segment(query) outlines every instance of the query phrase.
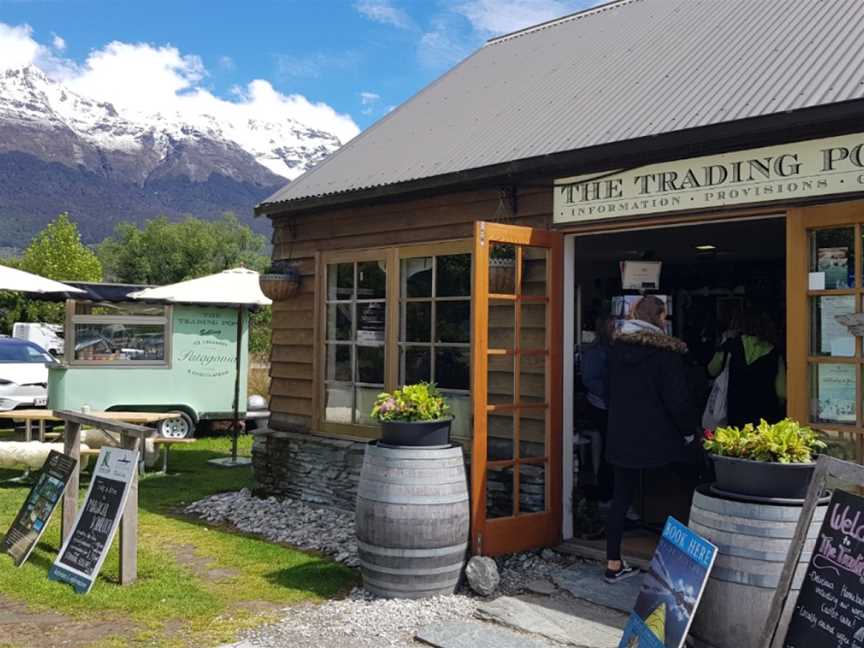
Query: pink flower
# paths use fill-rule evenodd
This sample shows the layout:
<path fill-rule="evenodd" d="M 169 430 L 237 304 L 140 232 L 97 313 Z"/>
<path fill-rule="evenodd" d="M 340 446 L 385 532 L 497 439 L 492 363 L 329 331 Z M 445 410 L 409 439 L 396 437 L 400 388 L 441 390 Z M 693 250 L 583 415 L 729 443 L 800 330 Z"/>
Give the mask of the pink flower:
<path fill-rule="evenodd" d="M 705 429 L 703 433 L 705 439 L 710 440 L 708 441 L 713 440 L 714 436 L 714 432 L 708 429 Z"/>

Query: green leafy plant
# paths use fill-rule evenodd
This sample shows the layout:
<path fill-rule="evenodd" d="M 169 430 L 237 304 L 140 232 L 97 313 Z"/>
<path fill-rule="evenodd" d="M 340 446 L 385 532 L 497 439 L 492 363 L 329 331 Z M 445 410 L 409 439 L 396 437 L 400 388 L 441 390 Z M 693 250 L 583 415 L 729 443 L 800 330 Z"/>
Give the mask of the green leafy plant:
<path fill-rule="evenodd" d="M 411 385 L 407 385 L 390 393 L 383 393 L 379 394 L 371 412 L 371 418 L 381 421 L 428 421 L 439 420 L 449 415 L 449 406 L 434 384 L 424 382 Z"/>
<path fill-rule="evenodd" d="M 828 447 L 818 433 L 794 420 L 787 418 L 777 423 L 769 424 L 763 419 L 758 426 L 748 424 L 740 428 L 732 426 L 719 428 L 714 432 L 706 430 L 703 442 L 706 451 L 716 455 L 766 462 L 781 463 L 811 463 L 814 452 Z"/>

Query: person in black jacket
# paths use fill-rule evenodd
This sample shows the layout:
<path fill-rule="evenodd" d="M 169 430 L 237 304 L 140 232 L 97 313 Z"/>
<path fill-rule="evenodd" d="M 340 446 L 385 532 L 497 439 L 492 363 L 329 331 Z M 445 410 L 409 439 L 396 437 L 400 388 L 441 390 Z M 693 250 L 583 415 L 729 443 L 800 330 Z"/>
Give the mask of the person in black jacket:
<path fill-rule="evenodd" d="M 633 500 L 641 471 L 687 460 L 686 448 L 698 431 L 699 415 L 688 380 L 689 371 L 684 357 L 688 350 L 685 342 L 666 334 L 663 328 L 666 314 L 664 302 L 655 296 L 645 296 L 634 308 L 633 319 L 629 320 L 616 332 L 610 356 L 609 375 L 609 409 L 606 456 L 614 471 L 614 493 L 607 523 L 607 582 L 614 583 L 639 573 L 621 560 L 621 544 L 626 513 Z"/>

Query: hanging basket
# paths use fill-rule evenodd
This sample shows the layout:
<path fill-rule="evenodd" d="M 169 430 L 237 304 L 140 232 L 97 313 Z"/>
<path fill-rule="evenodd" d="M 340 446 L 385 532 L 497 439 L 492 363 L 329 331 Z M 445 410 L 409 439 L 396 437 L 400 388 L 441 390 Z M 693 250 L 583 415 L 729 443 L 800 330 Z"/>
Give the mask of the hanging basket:
<path fill-rule="evenodd" d="M 296 295 L 299 290 L 301 282 L 301 277 L 297 270 L 292 268 L 288 271 L 277 274 L 261 274 L 259 277 L 259 284 L 262 291 L 268 298 L 274 301 L 280 301 L 288 299 Z"/>
<path fill-rule="evenodd" d="M 505 258 L 490 258 L 489 263 L 489 292 L 497 294 L 513 294 L 515 291 L 515 269 L 516 263 L 515 259 Z"/>

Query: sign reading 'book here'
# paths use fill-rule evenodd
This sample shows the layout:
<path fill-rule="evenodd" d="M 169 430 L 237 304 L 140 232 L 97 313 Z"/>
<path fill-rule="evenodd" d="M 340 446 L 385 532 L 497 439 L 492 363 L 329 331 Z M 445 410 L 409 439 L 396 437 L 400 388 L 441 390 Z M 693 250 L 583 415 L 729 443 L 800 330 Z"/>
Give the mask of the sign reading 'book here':
<path fill-rule="evenodd" d="M 49 573 L 49 579 L 70 583 L 78 593 L 86 593 L 92 588 L 110 546 L 126 504 L 130 483 L 137 468 L 137 451 L 103 447 L 99 455 L 97 464 L 83 505 L 79 512 L 72 532 L 64 543 L 56 560 Z"/>
<path fill-rule="evenodd" d="M 814 547 L 789 626 L 783 648 L 864 648 L 864 499 L 839 490 L 834 493 Z"/>
<path fill-rule="evenodd" d="M 644 576 L 640 591 L 618 648 L 679 648 L 683 646 L 717 554 L 717 548 L 712 544 L 670 516 L 666 523 L 659 543 L 650 563 L 649 570 Z"/>
<path fill-rule="evenodd" d="M 28 495 L 5 537 L 3 545 L 4 550 L 11 556 L 17 566 L 22 565 L 27 559 L 47 527 L 53 513 L 64 492 L 69 479 L 77 465 L 76 460 L 52 449 L 47 458 L 36 483 Z"/>

